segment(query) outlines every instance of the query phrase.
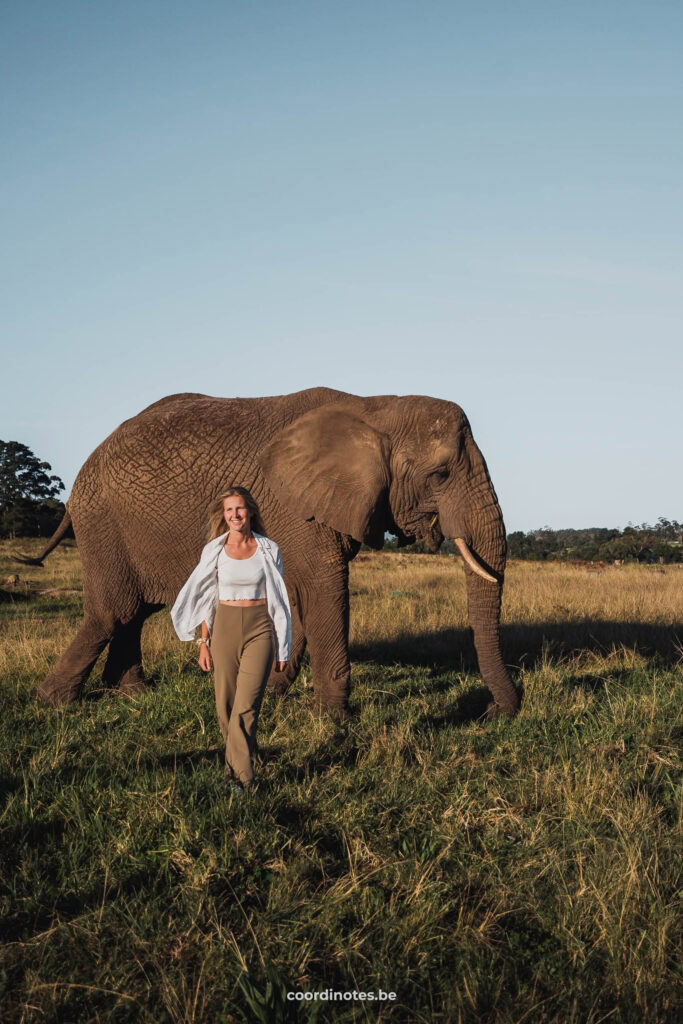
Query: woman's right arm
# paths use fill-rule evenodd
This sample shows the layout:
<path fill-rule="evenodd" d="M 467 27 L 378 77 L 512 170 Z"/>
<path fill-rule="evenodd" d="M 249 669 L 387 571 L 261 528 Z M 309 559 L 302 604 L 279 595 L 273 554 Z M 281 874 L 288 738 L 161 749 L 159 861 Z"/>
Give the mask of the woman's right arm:
<path fill-rule="evenodd" d="M 206 621 L 202 621 L 201 626 L 201 633 L 202 639 L 207 641 L 199 644 L 199 651 L 198 662 L 201 668 L 207 672 L 212 670 L 212 661 L 209 644 L 210 638 L 209 630 Z"/>

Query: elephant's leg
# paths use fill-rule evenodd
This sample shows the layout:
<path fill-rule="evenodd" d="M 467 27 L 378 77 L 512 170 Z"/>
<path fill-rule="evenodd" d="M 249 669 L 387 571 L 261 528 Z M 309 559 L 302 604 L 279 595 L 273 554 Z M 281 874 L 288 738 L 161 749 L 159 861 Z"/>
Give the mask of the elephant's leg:
<path fill-rule="evenodd" d="M 53 670 L 42 683 L 39 692 L 40 699 L 53 705 L 67 704 L 79 698 L 85 683 L 100 654 L 114 634 L 114 621 L 87 615 L 85 619 L 71 643 Z"/>
<path fill-rule="evenodd" d="M 316 582 L 316 587 L 302 593 L 300 610 L 310 655 L 315 701 L 321 707 L 344 713 L 348 712 L 348 700 L 350 692 L 350 667 L 348 647 L 349 623 L 348 568 L 344 563 L 338 579 Z"/>
<path fill-rule="evenodd" d="M 141 639 L 142 628 L 147 618 L 162 606 L 158 605 L 144 605 L 136 615 L 128 623 L 116 623 L 113 637 L 109 646 L 107 661 L 103 670 L 102 679 L 105 685 L 119 688 L 122 693 L 133 694 L 144 688 L 145 682 L 142 666 Z"/>
<path fill-rule="evenodd" d="M 268 687 L 279 696 L 284 696 L 296 679 L 298 674 L 306 647 L 306 638 L 295 605 L 291 607 L 292 620 L 292 635 L 290 657 L 283 672 L 278 672 L 274 667 L 268 681 Z"/>

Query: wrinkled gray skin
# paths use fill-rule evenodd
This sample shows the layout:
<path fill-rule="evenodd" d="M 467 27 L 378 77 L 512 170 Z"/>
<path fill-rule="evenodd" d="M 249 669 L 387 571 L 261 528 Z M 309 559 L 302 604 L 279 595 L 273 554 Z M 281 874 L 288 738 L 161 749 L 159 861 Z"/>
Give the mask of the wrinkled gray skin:
<path fill-rule="evenodd" d="M 55 547 L 72 523 L 83 564 L 85 609 L 83 625 L 40 689 L 42 699 L 58 704 L 75 701 L 100 653 L 108 646 L 104 683 L 131 693 L 143 684 L 140 641 L 143 622 L 162 606 L 171 604 L 196 563 L 206 538 L 207 511 L 212 500 L 232 482 L 247 487 L 260 505 L 265 530 L 281 547 L 293 620 L 292 656 L 284 673 L 273 673 L 269 682 L 281 693 L 295 680 L 306 645 L 309 651 L 316 698 L 322 706 L 342 712 L 347 709 L 350 679 L 348 565 L 363 542 L 380 549 L 387 529 L 404 543 L 417 538 L 436 552 L 445 536 L 465 538 L 478 561 L 499 579 L 496 585 L 466 569 L 470 619 L 481 672 L 495 700 L 489 711 L 513 714 L 520 703 L 501 658 L 499 623 L 506 543 L 501 511 L 485 464 L 462 409 L 453 403 L 422 396 L 357 397 L 323 387 L 283 396 L 249 399 L 223 399 L 188 393 L 166 397 L 120 425 L 88 458 L 74 484 L 64 521 L 34 565 Z"/>

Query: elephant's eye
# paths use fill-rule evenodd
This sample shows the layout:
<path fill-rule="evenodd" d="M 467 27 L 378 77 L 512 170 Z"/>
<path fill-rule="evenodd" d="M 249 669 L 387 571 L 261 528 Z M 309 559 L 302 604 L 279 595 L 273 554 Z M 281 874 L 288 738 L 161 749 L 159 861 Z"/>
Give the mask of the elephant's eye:
<path fill-rule="evenodd" d="M 447 467 L 440 467 L 433 471 L 428 476 L 435 481 L 433 482 L 439 482 L 443 481 L 448 478 L 449 473 Z"/>

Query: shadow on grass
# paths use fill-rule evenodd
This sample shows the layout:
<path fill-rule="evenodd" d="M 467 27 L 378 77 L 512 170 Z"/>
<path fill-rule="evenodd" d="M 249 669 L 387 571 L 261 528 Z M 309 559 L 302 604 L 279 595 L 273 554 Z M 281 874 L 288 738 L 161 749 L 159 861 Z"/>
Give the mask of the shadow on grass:
<path fill-rule="evenodd" d="M 155 690 L 160 686 L 168 682 L 168 677 L 166 673 L 155 670 L 145 672 L 144 681 L 138 689 L 128 691 L 120 688 L 118 684 L 105 682 L 100 675 L 93 680 L 86 683 L 81 699 L 85 702 L 97 702 L 108 697 L 133 698 L 139 693 L 144 693 Z"/>
<path fill-rule="evenodd" d="M 683 655 L 683 622 L 668 627 L 638 622 L 622 622 L 588 619 L 564 623 L 553 622 L 528 625 L 502 625 L 501 641 L 505 663 L 512 668 L 530 668 L 542 661 L 550 650 L 553 656 L 562 657 L 580 651 L 589 651 L 605 655 L 614 647 L 631 647 L 646 656 L 656 655 L 663 666 L 670 667 L 680 663 Z M 416 666 L 429 665 L 438 670 L 462 670 L 478 671 L 472 633 L 469 628 L 452 628 L 433 632 L 405 635 L 391 641 L 370 644 L 354 643 L 350 651 L 352 663 L 372 662 L 388 665 L 402 664 Z"/>
<path fill-rule="evenodd" d="M 304 783 L 314 776 L 326 775 L 331 770 L 341 768 L 349 769 L 355 767 L 362 749 L 362 744 L 342 726 L 330 739 L 320 745 L 306 760 L 303 764 L 295 764 L 287 763 L 279 774 L 279 780 L 286 782 Z"/>
<path fill-rule="evenodd" d="M 24 784 L 23 780 L 15 776 L 0 772 L 0 801 L 22 788 Z"/>
<path fill-rule="evenodd" d="M 626 683 L 630 675 L 630 670 L 625 668 L 616 670 L 612 669 L 605 675 L 599 675 L 592 673 L 588 673 L 572 676 L 565 680 L 564 684 L 568 689 L 575 690 L 583 690 L 588 693 L 596 694 L 601 692 L 605 689 L 607 681 L 619 683 Z"/>
<path fill-rule="evenodd" d="M 177 772 L 182 772 L 186 774 L 192 774 L 199 768 L 205 764 L 214 765 L 218 769 L 222 769 L 224 762 L 224 750 L 221 748 L 194 750 L 141 758 L 139 762 L 140 769 L 170 768 Z"/>
<path fill-rule="evenodd" d="M 182 772 L 189 775 L 193 774 L 204 765 L 215 766 L 217 771 L 222 772 L 224 765 L 224 747 L 220 745 L 214 748 L 177 752 L 141 758 L 136 762 L 140 770 L 171 769 L 175 772 Z M 279 759 L 283 753 L 284 748 L 277 746 L 260 747 L 256 760 L 260 767 L 269 761 Z"/>
<path fill-rule="evenodd" d="M 416 732 L 435 732 L 454 726 L 464 726 L 476 721 L 485 721 L 486 710 L 492 699 L 490 691 L 485 687 L 475 687 L 462 694 L 451 708 L 442 714 L 422 714 L 416 722 L 414 728 Z"/>
<path fill-rule="evenodd" d="M 33 596 L 30 592 L 0 589 L 0 604 L 25 604 L 31 601 Z"/>
<path fill-rule="evenodd" d="M 348 767 L 355 764 L 360 749 L 358 745 L 348 739 L 345 731 L 341 731 L 322 744 L 306 761 L 304 765 L 287 765 L 282 772 L 278 774 L 277 785 L 290 781 L 301 782 L 317 774 L 323 774 L 332 768 L 341 765 Z M 222 771 L 224 763 L 224 750 L 222 746 L 214 749 L 189 751 L 140 758 L 138 763 L 139 771 L 164 768 L 191 774 L 205 764 L 215 765 L 217 770 Z M 280 760 L 285 750 L 280 746 L 261 746 L 257 758 L 261 769 L 266 762 Z M 265 780 L 259 777 L 259 785 L 265 786 Z"/>
<path fill-rule="evenodd" d="M 148 897 L 158 881 L 161 869 L 155 865 L 133 871 L 113 884 L 104 899 L 102 880 L 89 889 L 59 893 L 49 907 L 37 907 L 35 911 L 19 911 L 9 913 L 2 921 L 3 938 L 5 942 L 27 942 L 59 924 L 65 924 L 96 908 L 104 906 L 108 903 L 117 904 L 135 896 Z M 49 836 L 37 834 L 29 837 L 22 835 L 23 843 L 29 846 L 43 846 Z M 54 830 L 58 823 L 49 823 L 50 834 L 58 838 L 60 833 Z M 62 832 L 66 831 L 66 823 L 61 823 Z M 32 839 L 33 843 L 27 843 L 27 839 Z"/>

